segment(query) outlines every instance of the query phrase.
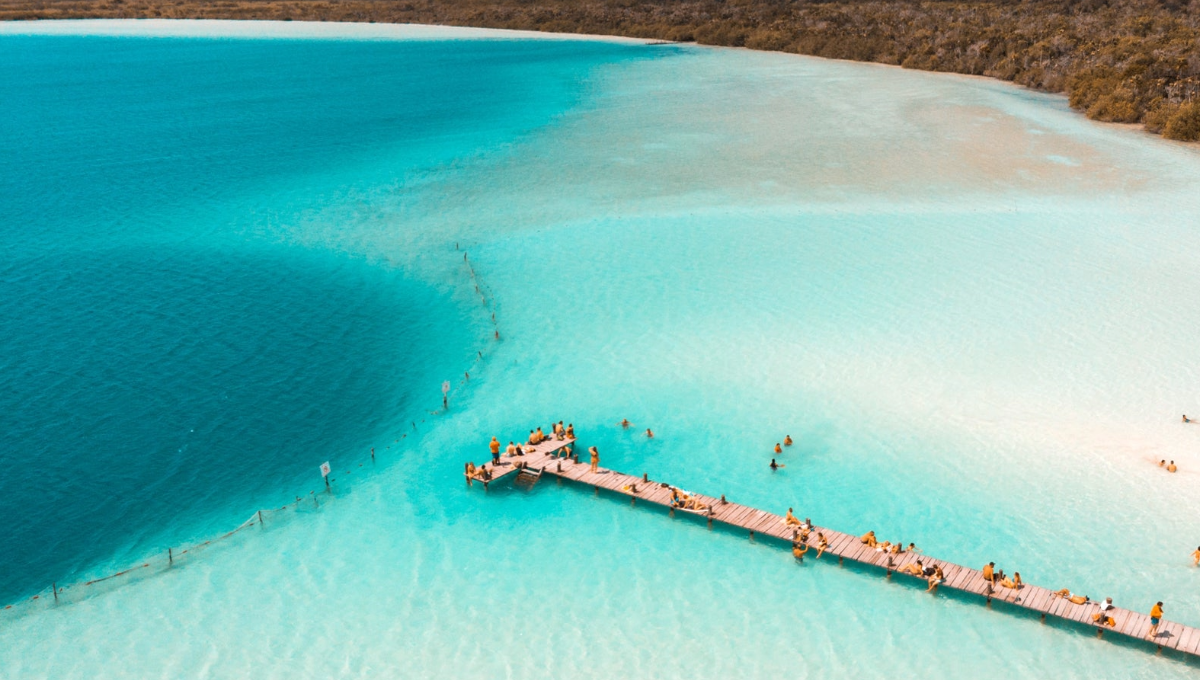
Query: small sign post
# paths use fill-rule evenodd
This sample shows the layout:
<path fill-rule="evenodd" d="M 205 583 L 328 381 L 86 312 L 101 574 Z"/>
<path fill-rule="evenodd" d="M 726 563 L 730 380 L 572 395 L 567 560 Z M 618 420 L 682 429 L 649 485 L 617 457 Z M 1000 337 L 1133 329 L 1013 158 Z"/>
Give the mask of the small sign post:
<path fill-rule="evenodd" d="M 449 381 L 444 381 L 442 385 L 443 399 L 443 407 L 448 409 L 448 393 L 450 389 L 451 385 Z"/>
<path fill-rule="evenodd" d="M 329 479 L 328 477 L 331 472 L 331 468 L 330 463 L 327 461 L 320 465 L 320 471 L 325 482 L 326 488 L 329 489 Z"/>

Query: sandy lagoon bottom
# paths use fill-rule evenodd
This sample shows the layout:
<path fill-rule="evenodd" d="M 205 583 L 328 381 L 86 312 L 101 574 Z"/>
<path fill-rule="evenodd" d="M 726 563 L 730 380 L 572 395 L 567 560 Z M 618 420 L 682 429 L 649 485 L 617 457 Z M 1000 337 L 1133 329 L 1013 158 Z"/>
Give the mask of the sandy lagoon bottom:
<path fill-rule="evenodd" d="M 446 372 L 485 354 L 447 413 L 436 415 L 437 382 L 421 407 L 364 418 L 378 447 L 413 432 L 368 474 L 346 478 L 325 508 L 246 536 L 176 570 L 62 608 L 28 608 L 0 625 L 0 664 L 7 677 L 885 677 L 1189 677 L 1196 669 L 1178 659 L 1010 614 L 820 561 L 798 566 L 780 549 L 550 482 L 526 491 L 465 489 L 459 473 L 465 459 L 482 459 L 490 434 L 516 439 L 536 423 L 572 420 L 586 445 L 599 445 L 605 464 L 780 512 L 787 507 L 837 529 L 915 542 L 930 554 L 975 566 L 991 560 L 1044 586 L 1070 588 L 1141 610 L 1161 598 L 1171 619 L 1200 625 L 1193 546 L 1198 430 L 1178 421 L 1195 403 L 1194 341 L 1200 294 L 1196 150 L 1088 123 L 1051 98 L 984 81 L 744 51 L 566 42 L 531 50 L 527 38 L 482 42 L 477 34 L 424 36 L 399 30 L 388 38 L 409 45 L 380 64 L 402 71 L 415 50 L 465 70 L 506 58 L 501 110 L 545 113 L 490 127 L 472 112 L 479 101 L 433 87 L 460 119 L 368 153 L 332 145 L 305 151 L 320 160 L 228 201 L 261 206 L 252 216 L 224 222 L 200 212 L 175 227 L 253 244 L 345 254 L 361 266 L 391 269 L 440 291 L 467 321 L 449 340 L 464 351 L 414 360 Z M 108 40 L 125 55 L 207 49 L 223 27 L 209 24 L 204 37 Z M 382 44 L 329 30 L 321 34 L 344 55 Z M 778 474 L 769 472 L 770 448 L 787 433 L 797 439 Z M 284 79 L 226 93 L 235 103 L 289 84 Z M 362 462 L 366 451 L 314 452 L 313 461 Z M 468 252 L 489 306 L 480 306 L 457 245 Z M 615 426 L 623 416 L 658 433 L 651 441 Z M 266 56 L 295 42 L 241 38 Z M 1179 461 L 1184 471 L 1167 477 L 1150 460 Z M 303 202 L 280 186 L 324 189 Z M 222 510 L 239 521 L 254 509 L 244 504 Z M 487 341 L 493 311 L 504 339 Z M 374 100 L 382 115 L 404 102 Z M 309 488 L 279 488 L 278 502 Z"/>

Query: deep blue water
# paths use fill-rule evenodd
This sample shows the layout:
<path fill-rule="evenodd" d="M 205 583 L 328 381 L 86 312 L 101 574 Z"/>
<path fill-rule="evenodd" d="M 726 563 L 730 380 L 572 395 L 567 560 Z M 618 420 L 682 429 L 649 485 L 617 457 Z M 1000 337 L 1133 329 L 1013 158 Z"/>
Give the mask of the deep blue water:
<path fill-rule="evenodd" d="M 257 508 L 275 505 L 318 484 L 317 463 L 389 440 L 395 428 L 438 404 L 438 384 L 470 363 L 482 327 L 480 312 L 448 297 L 456 281 L 420 282 L 387 264 L 391 253 L 361 245 L 384 234 L 400 250 L 413 235 L 400 217 L 344 224 L 322 212 L 363 193 L 394 187 L 436 165 L 495 149 L 570 107 L 586 70 L 621 53 L 619 46 L 496 42 L 442 43 L 7 37 L 0 40 L 0 392 L 0 517 L 4 517 L 0 601 L 72 579 L 106 561 L 117 563 L 234 526 Z"/>

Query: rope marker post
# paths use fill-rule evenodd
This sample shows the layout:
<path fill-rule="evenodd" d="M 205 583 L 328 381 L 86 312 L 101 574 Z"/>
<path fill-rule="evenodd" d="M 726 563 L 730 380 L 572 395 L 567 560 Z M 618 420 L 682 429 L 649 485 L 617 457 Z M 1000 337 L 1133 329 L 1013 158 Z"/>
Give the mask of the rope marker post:
<path fill-rule="evenodd" d="M 319 468 L 321 473 L 324 480 L 327 491 L 330 491 L 329 475 L 331 471 L 330 463 L 327 461 L 322 463 Z"/>

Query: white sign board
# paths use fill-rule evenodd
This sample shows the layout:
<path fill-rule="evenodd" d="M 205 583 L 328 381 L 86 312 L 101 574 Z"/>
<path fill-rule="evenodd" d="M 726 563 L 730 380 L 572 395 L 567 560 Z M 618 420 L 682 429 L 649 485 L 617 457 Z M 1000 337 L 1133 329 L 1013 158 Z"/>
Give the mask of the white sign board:
<path fill-rule="evenodd" d="M 331 472 L 331 467 L 329 462 L 326 462 L 320 465 L 320 470 L 323 477 L 327 477 Z"/>
<path fill-rule="evenodd" d="M 443 395 L 447 395 L 450 389 L 451 385 L 449 381 L 444 381 L 442 385 L 442 389 Z"/>

